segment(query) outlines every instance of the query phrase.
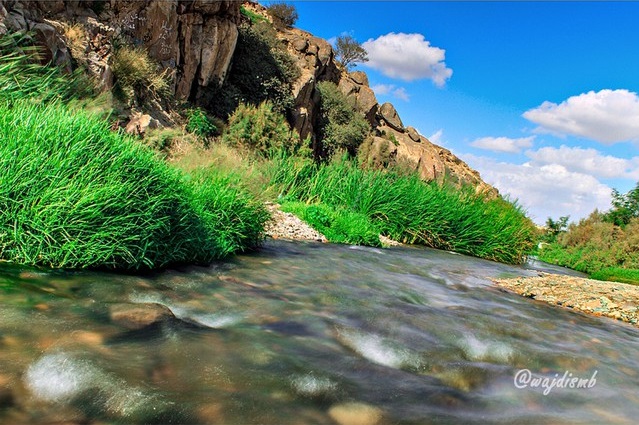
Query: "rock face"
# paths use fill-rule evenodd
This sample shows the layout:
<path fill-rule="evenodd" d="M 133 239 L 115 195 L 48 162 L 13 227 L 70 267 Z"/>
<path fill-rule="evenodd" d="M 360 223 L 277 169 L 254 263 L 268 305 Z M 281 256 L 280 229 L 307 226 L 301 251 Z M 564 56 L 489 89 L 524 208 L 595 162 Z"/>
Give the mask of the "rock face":
<path fill-rule="evenodd" d="M 224 81 L 231 64 L 238 38 L 238 26 L 241 21 L 240 2 L 232 0 L 150 0 L 68 1 L 0 0 L 0 33 L 17 30 L 32 30 L 43 47 L 46 60 L 71 70 L 74 61 L 83 61 L 107 90 L 114 84 L 110 64 L 114 40 L 125 38 L 146 49 L 171 75 L 173 93 L 178 100 L 196 100 L 208 86 Z M 395 107 L 388 102 L 380 106 L 364 72 L 346 72 L 337 65 L 331 45 L 326 41 L 300 29 L 279 29 L 278 36 L 301 70 L 301 76 L 291 84 L 295 103 L 288 117 L 292 127 L 304 138 L 314 139 L 320 99 L 315 85 L 321 81 L 332 81 L 345 94 L 353 99 L 362 114 L 370 124 L 375 138 L 370 150 L 370 155 L 387 158 L 418 171 L 422 178 L 476 186 L 477 190 L 497 194 L 496 190 L 482 181 L 479 174 L 447 150 L 433 144 L 411 127 L 405 127 Z M 132 116 L 129 132 L 140 134 L 158 124 L 143 117 Z M 70 23 L 80 24 L 84 32 L 74 41 L 65 33 Z M 263 7 L 255 3 L 246 3 L 244 7 L 267 17 Z M 170 120 L 156 115 L 164 123 Z"/>
<path fill-rule="evenodd" d="M 225 79 L 237 42 L 238 34 L 237 24 L 240 20 L 240 3 L 232 0 L 219 1 L 205 0 L 188 1 L 160 0 L 94 2 L 66 1 L 21 1 L 0 0 L 0 34 L 7 31 L 32 30 L 44 49 L 45 60 L 53 60 L 56 64 L 70 67 L 72 59 L 77 61 L 84 59 L 71 56 L 62 31 L 63 23 L 77 22 L 86 30 L 87 46 L 86 56 L 90 67 L 99 79 L 105 81 L 105 86 L 109 87 L 110 74 L 109 59 L 113 49 L 112 42 L 115 38 L 123 36 L 129 37 L 135 45 L 146 47 L 152 57 L 168 69 L 173 77 L 173 90 L 178 101 L 197 97 L 198 89 Z"/>

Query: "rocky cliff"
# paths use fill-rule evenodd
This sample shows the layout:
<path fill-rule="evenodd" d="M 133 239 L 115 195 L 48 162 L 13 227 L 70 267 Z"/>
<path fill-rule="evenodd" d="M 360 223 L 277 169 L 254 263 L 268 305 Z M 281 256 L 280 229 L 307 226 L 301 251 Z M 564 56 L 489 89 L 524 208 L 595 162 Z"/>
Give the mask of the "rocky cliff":
<path fill-rule="evenodd" d="M 114 43 L 125 39 L 145 48 L 168 71 L 171 78 L 171 91 L 177 100 L 195 100 L 211 86 L 225 80 L 230 68 L 238 38 L 238 26 L 243 18 L 240 9 L 241 3 L 236 1 L 188 0 L 153 0 L 131 1 L 124 0 L 46 1 L 0 0 L 0 34 L 8 31 L 31 30 L 45 50 L 45 59 L 70 69 L 79 58 L 74 56 L 83 56 L 89 68 L 107 89 L 113 84 L 110 61 Z M 300 77 L 292 83 L 294 102 L 289 119 L 302 138 L 313 137 L 319 108 L 319 96 L 315 85 L 322 80 L 336 83 L 342 92 L 355 100 L 359 109 L 373 128 L 373 135 L 367 148 L 372 161 L 384 156 L 418 171 L 425 180 L 442 180 L 473 185 L 478 191 L 496 193 L 495 189 L 483 182 L 479 174 L 449 151 L 432 143 L 410 126 L 405 126 L 393 105 L 389 103 L 379 104 L 365 74 L 361 72 L 348 73 L 335 61 L 333 49 L 327 41 L 299 29 L 279 29 L 277 35 L 301 70 Z M 74 49 L 65 35 L 64 27 L 70 23 L 80 23 L 87 32 L 87 41 Z M 244 7 L 268 19 L 265 9 L 256 3 L 245 3 Z"/>

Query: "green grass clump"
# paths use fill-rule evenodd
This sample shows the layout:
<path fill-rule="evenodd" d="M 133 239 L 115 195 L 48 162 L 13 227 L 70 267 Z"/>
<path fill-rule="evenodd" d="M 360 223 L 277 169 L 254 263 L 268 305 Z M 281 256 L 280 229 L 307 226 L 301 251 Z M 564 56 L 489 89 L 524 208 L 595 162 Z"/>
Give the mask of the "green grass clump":
<path fill-rule="evenodd" d="M 12 101 L 28 98 L 36 99 L 41 102 L 57 100 L 70 100 L 81 95 L 88 95 L 91 91 L 91 87 L 86 77 L 83 76 L 80 70 L 70 75 L 66 75 L 58 68 L 45 66 L 40 63 L 38 48 L 28 44 L 31 40 L 27 34 L 13 33 L 0 37 L 0 99 Z"/>
<path fill-rule="evenodd" d="M 250 20 L 252 24 L 255 24 L 261 22 L 267 22 L 268 20 L 267 18 L 252 11 L 247 9 L 243 6 L 240 6 L 240 11 L 242 15 L 246 16 Z"/>
<path fill-rule="evenodd" d="M 261 207 L 231 187 L 222 179 L 188 176 L 158 159 L 152 151 L 126 137 L 110 131 L 107 123 L 89 114 L 72 110 L 57 102 L 41 105 L 27 100 L 8 102 L 0 100 L 0 238 L 0 258 L 18 263 L 66 268 L 151 269 L 178 263 L 203 263 L 258 244 L 266 214 Z"/>
<path fill-rule="evenodd" d="M 639 269 L 625 269 L 617 267 L 612 267 L 608 268 L 602 269 L 592 274 L 590 278 L 605 281 L 611 281 L 639 285 Z"/>
<path fill-rule="evenodd" d="M 286 200 L 303 202 L 309 204 L 321 203 L 337 211 L 342 209 L 366 217 L 380 233 L 394 240 L 458 252 L 506 263 L 521 263 L 532 250 L 536 233 L 534 225 L 517 205 L 499 198 L 489 199 L 469 189 L 462 190 L 423 182 L 415 175 L 403 175 L 396 173 L 361 169 L 352 161 L 342 160 L 323 165 L 283 157 L 273 168 L 272 181 L 281 188 L 281 197 Z"/>
<path fill-rule="evenodd" d="M 325 236 L 329 242 L 374 246 L 381 246 L 379 238 L 379 231 L 369 218 L 363 214 L 351 211 L 344 208 L 336 209 L 323 204 L 306 204 L 302 202 L 284 202 L 281 207 L 282 211 L 292 213 L 299 217 Z"/>

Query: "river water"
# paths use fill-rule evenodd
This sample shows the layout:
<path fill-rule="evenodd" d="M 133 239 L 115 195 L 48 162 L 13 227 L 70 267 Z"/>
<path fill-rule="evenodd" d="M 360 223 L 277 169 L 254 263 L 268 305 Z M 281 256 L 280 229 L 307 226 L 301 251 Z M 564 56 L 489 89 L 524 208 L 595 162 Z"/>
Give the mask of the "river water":
<path fill-rule="evenodd" d="M 67 423 L 339 424 L 522 423 L 537 424 L 634 423 L 639 414 L 639 330 L 628 325 L 575 313 L 500 291 L 489 279 L 535 275 L 542 264 L 514 267 L 431 249 L 404 247 L 379 249 L 341 245 L 268 241 L 260 251 L 208 267 L 171 270 L 143 277 L 92 272 L 51 272 L 0 264 L 0 423 Z M 165 306 L 176 316 L 136 330 L 116 319 L 112 312 L 148 304 Z M 554 388 L 535 386 L 535 378 L 564 378 Z M 568 388 L 568 378 L 581 378 L 583 388 Z"/>

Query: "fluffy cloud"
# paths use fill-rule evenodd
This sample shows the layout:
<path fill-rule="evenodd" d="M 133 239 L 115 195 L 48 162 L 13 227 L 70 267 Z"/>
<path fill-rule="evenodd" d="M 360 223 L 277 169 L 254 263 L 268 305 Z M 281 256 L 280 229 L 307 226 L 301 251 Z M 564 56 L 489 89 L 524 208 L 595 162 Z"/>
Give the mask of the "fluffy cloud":
<path fill-rule="evenodd" d="M 429 78 L 438 86 L 443 86 L 451 76 L 453 71 L 445 65 L 445 50 L 431 46 L 422 34 L 390 33 L 374 39 L 370 39 L 362 44 L 368 55 L 369 61 L 363 65 L 379 70 L 388 77 L 402 79 L 406 81 Z"/>
<path fill-rule="evenodd" d="M 587 149 L 575 147 L 569 147 L 562 145 L 560 148 L 546 147 L 533 151 L 527 151 L 526 154 L 535 164 L 540 165 L 558 164 L 570 171 L 588 174 L 603 178 L 626 178 L 635 180 L 639 180 L 639 157 L 628 159 L 620 158 L 608 155 L 604 155 L 594 149 Z"/>
<path fill-rule="evenodd" d="M 378 84 L 370 88 L 375 92 L 376 95 L 391 95 L 397 98 L 409 102 L 410 96 L 404 87 L 397 87 L 394 85 Z"/>
<path fill-rule="evenodd" d="M 566 215 L 570 215 L 572 221 L 588 216 L 596 207 L 600 210 L 607 210 L 610 206 L 611 188 L 600 182 L 593 175 L 571 171 L 559 164 L 550 164 L 542 165 L 527 163 L 522 165 L 500 162 L 490 158 L 471 155 L 462 155 L 462 159 L 480 172 L 483 179 L 498 188 L 502 194 L 509 194 L 512 199 L 518 199 L 520 204 L 525 207 L 533 220 L 539 224 L 543 224 L 547 217 L 557 218 Z"/>
<path fill-rule="evenodd" d="M 561 135 L 574 135 L 609 144 L 625 141 L 634 141 L 639 140 L 639 98 L 636 93 L 625 90 L 607 90 L 596 92 L 592 91 L 571 97 L 559 104 L 546 101 L 538 107 L 524 112 L 523 117 L 538 125 L 537 131 Z"/>
<path fill-rule="evenodd" d="M 535 136 L 514 139 L 513 138 L 503 137 L 485 137 L 477 139 L 471 143 L 471 146 L 496 152 L 517 153 L 521 152 L 524 149 L 532 147 Z"/>

